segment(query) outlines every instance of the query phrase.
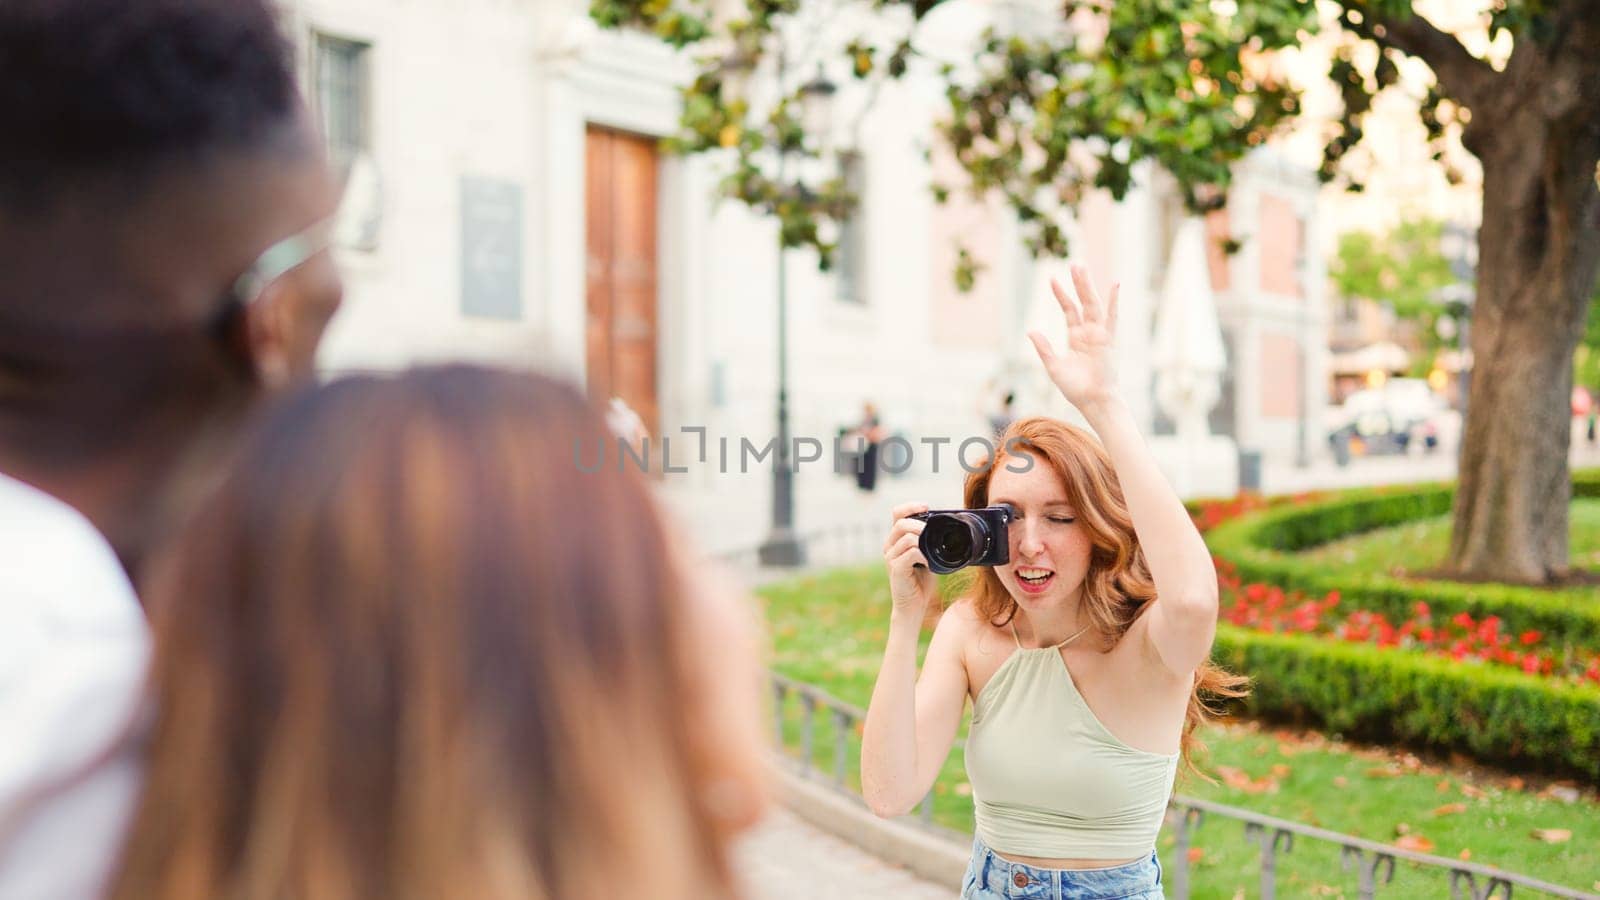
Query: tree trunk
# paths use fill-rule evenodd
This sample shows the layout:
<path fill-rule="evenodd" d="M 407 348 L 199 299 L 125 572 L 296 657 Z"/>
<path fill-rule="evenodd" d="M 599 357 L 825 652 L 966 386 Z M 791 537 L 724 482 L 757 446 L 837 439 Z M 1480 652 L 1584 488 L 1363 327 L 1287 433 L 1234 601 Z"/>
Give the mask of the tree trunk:
<path fill-rule="evenodd" d="M 1462 439 L 1451 553 L 1447 566 L 1456 577 L 1545 585 L 1568 574 L 1568 510 L 1571 488 L 1568 466 L 1572 361 L 1600 261 L 1600 192 L 1596 188 L 1596 165 L 1600 152 L 1600 126 L 1592 106 L 1578 116 L 1552 117 L 1538 99 L 1540 81 L 1551 74 L 1548 66 L 1513 66 L 1505 73 L 1523 84 L 1511 86 L 1522 102 L 1475 111 L 1468 145 L 1483 163 L 1484 189 L 1477 296 L 1471 327 L 1473 357 L 1468 412 Z"/>

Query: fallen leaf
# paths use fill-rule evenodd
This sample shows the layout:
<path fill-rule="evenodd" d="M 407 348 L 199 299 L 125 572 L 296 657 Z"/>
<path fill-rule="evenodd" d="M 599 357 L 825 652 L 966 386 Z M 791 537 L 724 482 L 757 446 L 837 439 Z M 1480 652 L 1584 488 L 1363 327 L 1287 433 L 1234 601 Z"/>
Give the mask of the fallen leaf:
<path fill-rule="evenodd" d="M 1507 780 L 1508 787 L 1512 790 L 1520 791 L 1524 789 L 1525 783 L 1523 778 L 1517 776 L 1513 776 Z"/>
<path fill-rule="evenodd" d="M 1406 754 L 1401 761 L 1403 766 L 1409 770 L 1416 770 L 1421 768 L 1421 761 L 1417 756 L 1410 754 Z"/>
<path fill-rule="evenodd" d="M 1271 777 L 1256 779 L 1251 778 L 1248 773 L 1234 767 L 1218 766 L 1216 770 L 1226 785 L 1232 788 L 1253 794 L 1268 792 L 1276 792 L 1279 787 L 1278 783 Z"/>
<path fill-rule="evenodd" d="M 1464 861 L 1469 860 L 1472 855 L 1471 850 L 1467 848 L 1463 848 L 1458 855 L 1458 858 Z"/>
<path fill-rule="evenodd" d="M 1441 779 L 1436 785 L 1436 792 L 1443 793 L 1448 791 L 1451 786 L 1449 779 Z"/>
<path fill-rule="evenodd" d="M 1397 835 L 1405 835 L 1410 833 L 1411 827 L 1408 823 L 1400 822 L 1395 825 L 1394 830 Z"/>
<path fill-rule="evenodd" d="M 1369 777 L 1378 778 L 1390 778 L 1397 777 L 1403 774 L 1400 770 L 1389 767 L 1368 768 L 1364 774 Z"/>
<path fill-rule="evenodd" d="M 1342 788 L 1348 786 L 1348 779 L 1344 776 L 1338 776 L 1333 779 L 1334 786 Z"/>
<path fill-rule="evenodd" d="M 1285 764 L 1276 764 L 1271 767 L 1271 773 L 1273 777 L 1281 779 L 1288 776 L 1291 772 L 1291 767 Z"/>
<path fill-rule="evenodd" d="M 1197 847 L 1190 847 L 1187 852 L 1187 861 L 1192 864 L 1197 863 L 1203 858 L 1204 854 L 1203 848 Z"/>
<path fill-rule="evenodd" d="M 1434 842 L 1421 835 L 1407 834 L 1401 836 L 1394 842 L 1397 847 L 1416 852 L 1426 853 L 1432 851 L 1435 846 Z"/>
<path fill-rule="evenodd" d="M 1231 766 L 1217 766 L 1215 770 L 1227 786 L 1234 788 L 1242 788 L 1248 786 L 1251 781 L 1249 775 L 1242 770 Z"/>
<path fill-rule="evenodd" d="M 1431 811 L 1431 815 L 1435 817 L 1449 815 L 1458 814 L 1466 811 L 1468 807 L 1465 803 L 1456 802 L 1443 805 L 1436 808 Z"/>
<path fill-rule="evenodd" d="M 1537 840 L 1548 843 L 1562 843 L 1570 840 L 1572 836 L 1572 832 L 1567 829 L 1536 829 L 1531 832 L 1531 836 Z"/>
<path fill-rule="evenodd" d="M 1461 786 L 1461 791 L 1465 796 L 1475 799 L 1480 799 L 1486 796 L 1486 792 L 1470 784 L 1463 783 Z"/>

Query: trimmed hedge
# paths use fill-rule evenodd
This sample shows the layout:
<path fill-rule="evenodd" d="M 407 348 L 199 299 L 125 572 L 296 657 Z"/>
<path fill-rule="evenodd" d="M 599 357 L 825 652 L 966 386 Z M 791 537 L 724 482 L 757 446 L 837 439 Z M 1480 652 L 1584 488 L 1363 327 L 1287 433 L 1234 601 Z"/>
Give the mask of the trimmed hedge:
<path fill-rule="evenodd" d="M 1365 644 L 1335 642 L 1304 635 L 1262 633 L 1220 623 L 1213 659 L 1253 679 L 1253 691 L 1245 705 L 1257 714 L 1308 722 L 1349 737 L 1465 752 L 1473 757 L 1521 769 L 1575 776 L 1600 784 L 1600 688 L 1567 682 L 1548 681 L 1503 668 L 1466 664 L 1435 656 Z"/>
<path fill-rule="evenodd" d="M 1367 489 L 1343 493 L 1328 501 L 1298 506 L 1280 506 L 1230 521 L 1206 533 L 1206 541 L 1216 556 L 1234 566 L 1242 582 L 1264 582 L 1317 597 L 1338 590 L 1345 610 L 1360 609 L 1382 614 L 1394 623 L 1409 619 L 1417 601 L 1428 603 L 1435 618 L 1443 620 L 1463 611 L 1480 620 L 1487 615 L 1499 616 L 1509 631 L 1539 630 L 1552 647 L 1600 649 L 1600 592 L 1592 588 L 1553 590 L 1508 585 L 1401 579 L 1381 573 L 1331 573 L 1319 564 L 1295 558 L 1293 552 L 1351 535 L 1450 512 L 1454 486 L 1445 483 L 1400 489 Z M 1574 474 L 1573 497 L 1600 497 L 1600 470 L 1588 470 Z"/>

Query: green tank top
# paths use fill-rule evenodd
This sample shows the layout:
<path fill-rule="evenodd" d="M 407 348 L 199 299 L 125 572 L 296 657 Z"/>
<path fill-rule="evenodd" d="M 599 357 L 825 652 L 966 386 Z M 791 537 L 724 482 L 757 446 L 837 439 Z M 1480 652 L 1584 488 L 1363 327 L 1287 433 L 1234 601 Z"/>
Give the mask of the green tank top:
<path fill-rule="evenodd" d="M 1153 849 L 1173 787 L 1179 754 L 1159 754 L 1132 748 L 1113 735 L 1092 712 L 1075 685 L 1059 649 L 1078 635 L 1058 645 L 1026 649 L 1019 643 L 976 698 L 965 750 L 966 771 L 974 793 L 976 832 L 989 847 L 1002 853 L 1045 858 L 1124 859 L 1146 856 Z"/>

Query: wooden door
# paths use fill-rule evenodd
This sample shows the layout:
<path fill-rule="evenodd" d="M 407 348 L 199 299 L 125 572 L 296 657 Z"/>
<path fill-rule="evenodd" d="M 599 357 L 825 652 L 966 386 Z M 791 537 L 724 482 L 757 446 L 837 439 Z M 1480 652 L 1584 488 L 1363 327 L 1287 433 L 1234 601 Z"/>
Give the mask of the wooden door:
<path fill-rule="evenodd" d="M 603 400 L 617 395 L 638 413 L 651 434 L 660 434 L 657 374 L 657 154 L 654 140 L 590 125 L 586 137 L 587 253 L 587 384 L 592 395 Z"/>

